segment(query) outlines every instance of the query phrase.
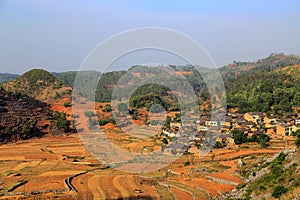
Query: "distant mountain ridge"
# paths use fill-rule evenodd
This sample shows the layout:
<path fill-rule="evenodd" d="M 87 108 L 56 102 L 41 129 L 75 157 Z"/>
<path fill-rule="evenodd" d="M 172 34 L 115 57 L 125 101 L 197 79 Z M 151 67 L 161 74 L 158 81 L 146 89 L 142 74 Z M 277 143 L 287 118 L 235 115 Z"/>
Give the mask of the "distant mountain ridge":
<path fill-rule="evenodd" d="M 16 74 L 2 73 L 0 73 L 0 84 L 6 82 L 10 81 L 20 76 L 21 75 Z"/>
<path fill-rule="evenodd" d="M 220 69 L 224 79 L 228 78 L 229 77 L 238 76 L 247 73 L 255 71 L 257 72 L 262 71 L 269 71 L 276 70 L 280 69 L 284 67 L 293 65 L 300 64 L 300 57 L 296 55 L 286 55 L 282 53 L 278 54 L 272 53 L 274 54 L 271 54 L 267 57 L 259 60 L 255 62 L 245 62 L 233 61 L 233 63 L 227 65 Z"/>
<path fill-rule="evenodd" d="M 239 112 L 258 111 L 273 113 L 291 112 L 293 105 L 300 105 L 300 93 L 299 89 L 300 73 L 299 74 L 300 57 L 295 55 L 272 54 L 255 62 L 239 62 L 235 61 L 219 69 L 222 75 L 226 90 L 228 107 L 240 107 Z M 9 91 L 17 91 L 28 95 L 43 101 L 63 96 L 67 94 L 69 98 L 78 72 L 74 71 L 58 73 L 50 73 L 43 70 L 31 70 L 23 75 L 3 85 Z M 109 102 L 111 99 L 112 92 L 119 79 L 128 71 L 115 71 L 102 74 L 99 72 L 88 71 L 79 73 L 86 78 L 77 82 L 80 85 L 81 91 L 77 91 L 87 98 L 91 98 L 89 92 L 92 81 L 95 77 L 101 76 L 96 92 L 95 100 L 99 102 Z M 185 77 L 186 79 L 194 89 L 195 93 L 200 97 L 199 103 L 209 104 L 210 100 L 210 96 L 205 83 L 200 73 L 192 66 L 180 66 L 170 65 L 169 67 Z M 149 93 L 153 96 L 164 94 L 168 94 L 162 87 L 141 87 L 134 94 L 140 96 Z M 142 69 L 142 73 L 149 73 L 149 67 L 136 65 L 130 69 L 138 68 Z M 60 88 L 69 88 L 66 90 L 60 91 Z M 138 74 L 132 74 L 132 76 L 138 76 Z M 283 95 L 281 99 L 280 95 Z"/>

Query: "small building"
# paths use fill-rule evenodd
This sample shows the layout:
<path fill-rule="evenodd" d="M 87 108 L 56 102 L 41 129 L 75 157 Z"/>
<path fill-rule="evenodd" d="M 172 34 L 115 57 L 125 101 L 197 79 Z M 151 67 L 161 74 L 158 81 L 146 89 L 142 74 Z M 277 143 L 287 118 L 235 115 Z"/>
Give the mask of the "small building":
<path fill-rule="evenodd" d="M 293 112 L 299 113 L 300 111 L 300 105 L 293 105 L 292 108 Z"/>
<path fill-rule="evenodd" d="M 255 123 L 262 122 L 263 120 L 264 114 L 261 112 L 249 112 L 244 114 L 244 119 L 248 121 L 254 122 Z"/>
<path fill-rule="evenodd" d="M 199 125 L 197 127 L 197 132 L 204 131 L 208 131 L 208 127 L 207 126 Z"/>
<path fill-rule="evenodd" d="M 269 117 L 265 116 L 264 119 L 263 118 L 265 124 L 277 123 L 277 122 L 276 118 L 272 117 Z"/>
<path fill-rule="evenodd" d="M 285 124 L 281 124 L 277 126 L 276 129 L 276 134 L 283 136 L 291 136 L 293 132 L 293 130 L 292 126 L 290 126 Z"/>
<path fill-rule="evenodd" d="M 216 121 L 206 121 L 205 124 L 207 126 L 214 126 L 214 127 L 218 126 L 218 122 Z"/>

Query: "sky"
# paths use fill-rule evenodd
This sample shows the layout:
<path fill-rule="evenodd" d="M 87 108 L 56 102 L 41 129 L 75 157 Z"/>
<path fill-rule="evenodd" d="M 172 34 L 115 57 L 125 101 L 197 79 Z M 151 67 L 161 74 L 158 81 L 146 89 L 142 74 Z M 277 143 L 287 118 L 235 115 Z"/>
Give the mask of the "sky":
<path fill-rule="evenodd" d="M 21 74 L 33 68 L 42 68 L 57 72 L 73 70 L 78 70 L 82 62 L 93 48 L 111 36 L 130 29 L 146 27 L 159 27 L 171 29 L 178 31 L 192 38 L 205 48 L 217 66 L 221 67 L 233 61 L 253 61 L 267 56 L 272 53 L 300 54 L 300 0 L 294 0 L 173 0 L 88 0 L 82 1 L 72 0 L 0 0 L 0 73 L 4 72 Z M 122 68 L 132 64 L 144 64 L 142 60 L 133 60 L 134 56 L 127 56 L 129 58 L 118 61 L 114 68 Z M 181 64 L 178 60 L 169 56 L 163 56 L 163 59 L 157 59 L 152 62 L 166 62 L 163 64 Z M 153 58 L 160 57 L 154 54 Z"/>

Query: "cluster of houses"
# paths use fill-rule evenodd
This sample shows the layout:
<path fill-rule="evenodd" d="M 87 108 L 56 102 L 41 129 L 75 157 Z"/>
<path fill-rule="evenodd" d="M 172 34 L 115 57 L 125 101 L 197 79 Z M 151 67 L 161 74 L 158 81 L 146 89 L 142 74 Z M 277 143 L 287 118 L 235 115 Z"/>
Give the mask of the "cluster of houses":
<path fill-rule="evenodd" d="M 268 134 L 272 138 L 285 138 L 294 135 L 295 131 L 300 130 L 300 117 L 299 108 L 296 112 L 284 113 L 282 117 L 271 117 L 262 112 L 249 112 L 244 114 L 227 112 L 221 120 L 214 120 L 210 113 L 204 114 L 197 118 L 194 117 L 189 124 L 177 123 L 170 123 L 170 128 L 162 131 L 165 136 L 172 138 L 178 138 L 177 142 L 172 142 L 165 150 L 174 153 L 183 153 L 188 151 L 189 147 L 198 142 L 203 142 L 207 133 L 215 132 L 218 136 L 217 141 L 221 142 L 225 140 L 227 144 L 234 144 L 231 132 L 233 130 L 237 130 L 251 137 L 254 134 L 259 135 L 263 133 Z M 186 134 L 187 131 L 192 134 Z M 189 127 L 197 127 L 192 129 Z M 183 139 L 184 143 L 180 141 Z"/>

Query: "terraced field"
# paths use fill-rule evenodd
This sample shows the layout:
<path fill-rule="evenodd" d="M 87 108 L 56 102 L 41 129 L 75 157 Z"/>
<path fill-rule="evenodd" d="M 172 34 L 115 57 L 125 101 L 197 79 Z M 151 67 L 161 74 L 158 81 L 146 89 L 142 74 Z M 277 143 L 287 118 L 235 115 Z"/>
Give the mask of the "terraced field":
<path fill-rule="evenodd" d="M 166 167 L 153 172 L 137 173 L 128 173 L 108 168 L 103 165 L 92 157 L 82 144 L 77 134 L 67 136 L 62 136 L 58 137 L 48 136 L 38 139 L 32 139 L 14 144 L 8 144 L 0 146 L 0 195 L 4 198 L 14 198 L 18 197 L 37 198 L 46 196 L 50 199 L 58 198 L 69 199 L 135 199 L 139 198 L 146 199 L 207 199 L 211 197 L 219 196 L 232 190 L 241 183 L 241 179 L 237 173 L 238 168 L 237 161 L 242 159 L 246 162 L 251 159 L 271 156 L 281 150 L 277 148 L 273 148 L 272 144 L 268 149 L 255 148 L 214 150 L 206 156 L 200 158 L 196 155 L 189 154 L 181 157 Z M 212 161 L 212 154 L 216 155 Z"/>

